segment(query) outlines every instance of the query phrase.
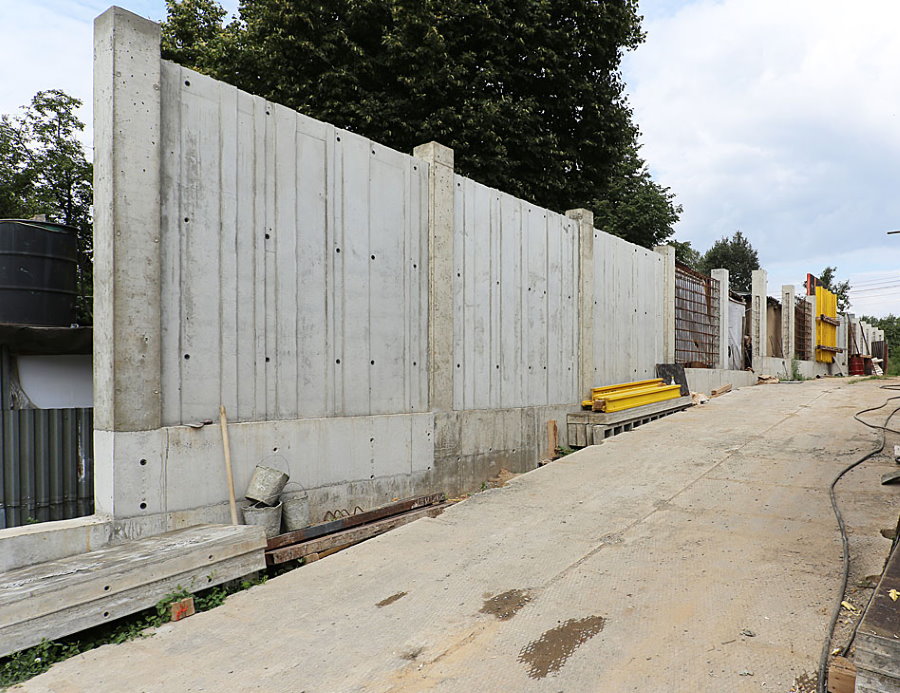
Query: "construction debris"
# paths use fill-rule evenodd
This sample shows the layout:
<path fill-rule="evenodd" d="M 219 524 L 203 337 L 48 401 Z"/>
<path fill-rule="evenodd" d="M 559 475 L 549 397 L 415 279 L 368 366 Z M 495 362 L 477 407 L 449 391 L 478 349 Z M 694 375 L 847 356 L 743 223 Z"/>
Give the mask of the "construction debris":
<path fill-rule="evenodd" d="M 776 384 L 780 382 L 780 379 L 776 377 L 771 375 L 765 374 L 758 376 L 757 385 L 765 384 Z"/>
<path fill-rule="evenodd" d="M 716 397 L 727 393 L 732 390 L 732 384 L 728 383 L 716 388 L 711 391 L 711 397 Z"/>

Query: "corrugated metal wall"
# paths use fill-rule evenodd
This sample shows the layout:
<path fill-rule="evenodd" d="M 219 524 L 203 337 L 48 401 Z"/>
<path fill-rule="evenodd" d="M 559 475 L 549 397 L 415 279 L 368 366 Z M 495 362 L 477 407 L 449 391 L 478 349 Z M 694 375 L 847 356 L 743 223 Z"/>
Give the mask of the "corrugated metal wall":
<path fill-rule="evenodd" d="M 221 401 L 233 419 L 246 421 L 427 412 L 427 164 L 418 160 L 163 60 L 162 69 L 162 234 L 163 424 L 172 425 L 211 417 Z"/>
<path fill-rule="evenodd" d="M 662 255 L 597 230 L 594 242 L 594 304 L 593 337 L 595 379 L 594 384 L 598 386 L 655 377 L 655 364 L 665 362 L 664 339 L 664 261 Z"/>
<path fill-rule="evenodd" d="M 0 529 L 38 522 L 67 519 L 93 514 L 93 409 L 23 409 L 0 411 Z"/>
<path fill-rule="evenodd" d="M 578 265 L 578 236 L 576 222 L 461 176 L 456 176 L 455 204 L 454 349 L 454 408 L 458 410 L 521 407 L 568 403 L 578 398 L 576 365 L 578 353 L 577 299 Z"/>

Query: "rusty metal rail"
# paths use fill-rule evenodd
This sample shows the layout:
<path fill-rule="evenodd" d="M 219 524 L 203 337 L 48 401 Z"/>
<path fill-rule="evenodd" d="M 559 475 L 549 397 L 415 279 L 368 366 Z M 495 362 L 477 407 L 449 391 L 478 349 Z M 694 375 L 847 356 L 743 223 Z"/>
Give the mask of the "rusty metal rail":
<path fill-rule="evenodd" d="M 675 362 L 691 367 L 715 367 L 719 359 L 719 295 L 720 289 L 718 281 L 708 276 L 692 270 L 680 264 L 676 264 L 675 287 L 675 319 L 676 339 Z"/>

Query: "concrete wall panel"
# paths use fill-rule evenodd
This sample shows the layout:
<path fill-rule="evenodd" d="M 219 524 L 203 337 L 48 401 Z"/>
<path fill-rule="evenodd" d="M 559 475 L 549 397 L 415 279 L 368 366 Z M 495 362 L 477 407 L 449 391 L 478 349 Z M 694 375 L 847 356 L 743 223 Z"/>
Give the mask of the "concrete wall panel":
<path fill-rule="evenodd" d="M 540 406 L 575 401 L 578 397 L 575 364 L 577 357 L 577 275 L 578 239 L 576 222 L 460 176 L 456 176 L 455 222 L 454 347 L 455 359 L 454 406 L 456 410 Z"/>
<path fill-rule="evenodd" d="M 162 61 L 162 201 L 163 422 L 169 425 L 213 417 L 220 402 L 225 404 L 232 419 L 257 421 L 329 416 L 359 416 L 427 410 L 427 250 L 425 246 L 427 164 L 168 62 Z"/>
<path fill-rule="evenodd" d="M 594 240 L 594 356 L 595 386 L 638 380 L 655 376 L 655 364 L 664 362 L 664 256 L 597 230 Z"/>

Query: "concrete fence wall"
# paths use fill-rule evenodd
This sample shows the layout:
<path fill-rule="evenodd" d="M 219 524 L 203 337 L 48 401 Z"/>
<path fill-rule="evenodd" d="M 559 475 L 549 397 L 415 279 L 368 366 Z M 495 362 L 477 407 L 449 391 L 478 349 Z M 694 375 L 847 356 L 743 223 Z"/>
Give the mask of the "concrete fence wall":
<path fill-rule="evenodd" d="M 239 496 L 259 461 L 284 469 L 308 493 L 313 520 L 328 511 L 364 507 L 421 491 L 470 491 L 501 467 L 524 472 L 549 454 L 547 426 L 575 410 L 591 386 L 652 377 L 656 363 L 674 361 L 675 289 L 673 248 L 648 250 L 596 230 L 588 210 L 554 213 L 455 174 L 452 150 L 431 142 L 406 155 L 160 59 L 159 26 L 115 7 L 97 19 L 95 71 L 96 242 L 95 423 L 96 511 L 116 517 L 119 535 L 134 536 L 201 521 L 225 521 L 228 514 L 221 434 L 217 422 L 197 428 L 186 425 L 216 418 L 221 403 L 229 413 L 235 483 Z M 703 380 L 705 389 L 735 379 L 720 369 Z M 727 292 L 721 291 L 720 314 L 727 314 Z M 727 287 L 727 272 L 716 270 L 715 280 Z M 719 339 L 727 339 L 727 320 L 721 321 Z"/>

